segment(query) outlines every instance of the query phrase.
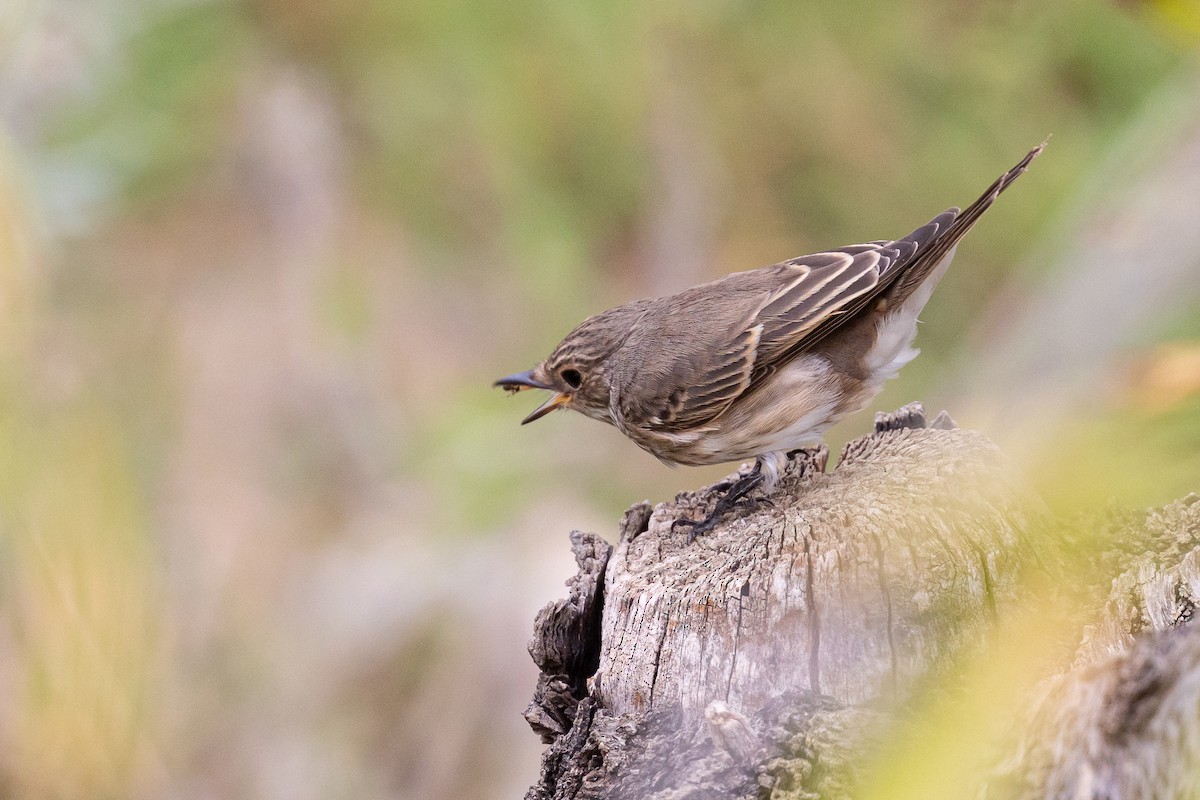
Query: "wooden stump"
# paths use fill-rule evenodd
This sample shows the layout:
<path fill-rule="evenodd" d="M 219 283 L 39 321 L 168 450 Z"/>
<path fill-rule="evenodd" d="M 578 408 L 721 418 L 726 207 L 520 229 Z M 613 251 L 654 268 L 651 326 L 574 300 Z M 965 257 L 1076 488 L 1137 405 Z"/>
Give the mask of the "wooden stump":
<path fill-rule="evenodd" d="M 548 745 L 540 781 L 527 798 L 649 798 L 854 796 L 855 756 L 884 734 L 915 687 L 936 682 L 953 659 L 982 644 L 994 622 L 1016 599 L 1017 583 L 1026 564 L 1055 561 L 1048 513 L 996 447 L 978 433 L 955 429 L 944 413 L 928 427 L 919 404 L 877 418 L 875 434 L 847 445 L 837 470 L 826 474 L 826 450 L 798 452 L 770 497 L 732 515 L 721 526 L 688 545 L 685 528 L 671 529 L 679 516 L 698 518 L 715 502 L 711 487 L 654 507 L 639 503 L 626 513 L 615 549 L 593 534 L 571 534 L 580 572 L 572 581 L 570 597 L 541 611 L 530 651 L 543 673 L 526 717 Z M 1038 748 L 1029 744 L 1030 774 L 1047 772 L 1032 765 Z"/>

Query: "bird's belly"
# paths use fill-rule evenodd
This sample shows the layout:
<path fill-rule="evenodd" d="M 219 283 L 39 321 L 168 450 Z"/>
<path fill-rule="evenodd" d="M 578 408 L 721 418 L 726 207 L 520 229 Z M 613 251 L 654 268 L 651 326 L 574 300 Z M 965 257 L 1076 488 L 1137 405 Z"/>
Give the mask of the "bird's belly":
<path fill-rule="evenodd" d="M 703 463 L 717 463 L 725 461 L 745 460 L 766 453 L 791 451 L 820 444 L 825 431 L 838 420 L 834 413 L 836 400 L 830 400 L 808 410 L 787 424 L 764 424 L 764 420 L 748 420 L 742 425 L 726 425 L 721 432 L 708 438 L 703 447 L 712 460 Z"/>

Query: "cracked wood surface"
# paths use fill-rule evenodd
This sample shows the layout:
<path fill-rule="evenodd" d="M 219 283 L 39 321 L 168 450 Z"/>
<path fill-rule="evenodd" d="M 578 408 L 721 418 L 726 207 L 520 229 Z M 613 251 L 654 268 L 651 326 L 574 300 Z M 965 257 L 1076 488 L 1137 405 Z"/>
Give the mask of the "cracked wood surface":
<path fill-rule="evenodd" d="M 1007 557 L 1040 509 L 997 448 L 972 431 L 906 427 L 925 423 L 917 408 L 880 419 L 879 433 L 850 444 L 838 469 L 825 474 L 823 450 L 799 454 L 768 501 L 733 517 L 689 546 L 684 530 L 670 525 L 680 515 L 699 517 L 712 501 L 705 491 L 680 495 L 675 502 L 631 508 L 608 566 L 599 668 L 592 680 L 592 694 L 613 712 L 649 711 L 663 705 L 698 714 L 715 699 L 742 708 L 756 708 L 782 692 L 800 687 L 850 704 L 897 696 L 937 661 L 977 635 L 983 621 L 1012 588 L 1015 572 Z"/>
<path fill-rule="evenodd" d="M 1063 651 L 1033 695 L 1010 698 L 1024 727 L 1011 731 L 1012 747 L 995 752 L 995 770 L 977 774 L 979 798 L 1195 798 L 1200 774 L 1200 638 L 1192 618 L 1200 599 L 1200 497 L 1193 495 L 1148 513 L 1111 510 L 1067 523 L 1049 518 L 996 449 L 978 434 L 956 430 L 943 412 L 927 429 L 919 405 L 877 417 L 876 433 L 847 445 L 839 469 L 826 475 L 823 450 L 800 455 L 767 502 L 736 515 L 689 548 L 684 530 L 669 530 L 674 515 L 700 516 L 714 500 L 707 490 L 679 495 L 672 504 L 637 504 L 625 515 L 615 549 L 593 533 L 570 536 L 580 572 L 568 583 L 571 595 L 539 612 L 530 652 L 543 672 L 526 718 L 549 745 L 528 800 L 805 800 L 855 797 L 865 754 L 895 738 L 909 737 L 903 701 L 915 683 L 941 688 L 947 662 L 987 638 L 997 621 L 1022 608 L 1015 581 L 1024 569 L 1061 587 L 1061 596 L 1047 600 L 1072 611 Z"/>

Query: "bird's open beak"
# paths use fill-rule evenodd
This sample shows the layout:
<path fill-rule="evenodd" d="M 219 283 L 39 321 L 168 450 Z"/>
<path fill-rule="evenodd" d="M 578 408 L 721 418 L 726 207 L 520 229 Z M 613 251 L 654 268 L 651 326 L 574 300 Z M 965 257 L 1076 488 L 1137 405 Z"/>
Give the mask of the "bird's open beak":
<path fill-rule="evenodd" d="M 571 395 L 564 393 L 557 393 L 556 395 L 544 403 L 522 420 L 521 424 L 524 425 L 539 419 L 567 402 L 571 399 Z"/>
<path fill-rule="evenodd" d="M 531 370 L 509 376 L 496 381 L 493 385 L 511 392 L 516 392 L 528 389 L 542 389 L 554 391 L 553 387 L 547 385 L 533 378 Z M 546 415 L 571 399 L 571 394 L 559 392 L 521 421 L 522 425 L 532 422 Z"/>

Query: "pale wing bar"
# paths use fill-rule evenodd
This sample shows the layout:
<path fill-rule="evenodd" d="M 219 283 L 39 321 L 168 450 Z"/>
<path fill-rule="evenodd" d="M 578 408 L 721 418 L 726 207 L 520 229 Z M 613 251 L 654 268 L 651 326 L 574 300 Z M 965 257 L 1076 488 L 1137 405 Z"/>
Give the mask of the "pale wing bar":
<path fill-rule="evenodd" d="M 875 245 L 854 253 L 836 253 L 842 259 L 840 263 L 821 269 L 809 270 L 766 302 L 756 314 L 755 320 L 764 326 L 763 341 L 759 348 L 763 362 L 772 362 L 825 320 L 837 315 L 857 298 L 873 289 L 898 253 L 886 245 Z M 798 266 L 808 266 L 806 257 Z"/>

